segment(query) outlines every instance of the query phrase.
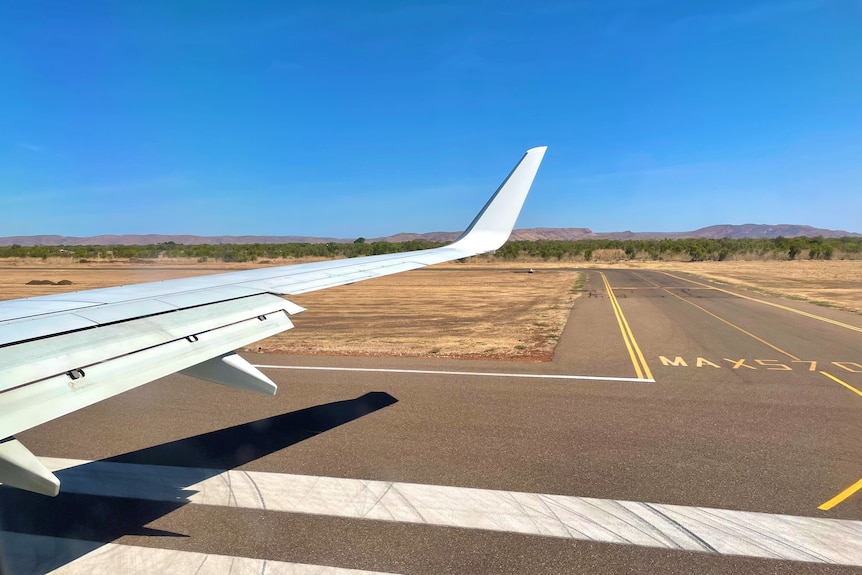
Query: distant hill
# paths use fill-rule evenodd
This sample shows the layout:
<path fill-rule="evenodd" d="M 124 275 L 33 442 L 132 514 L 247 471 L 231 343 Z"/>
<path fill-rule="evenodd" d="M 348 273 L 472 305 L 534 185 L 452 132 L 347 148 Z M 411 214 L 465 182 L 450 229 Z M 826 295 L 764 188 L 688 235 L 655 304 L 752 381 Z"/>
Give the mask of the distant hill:
<path fill-rule="evenodd" d="M 510 239 L 522 241 L 529 241 L 542 239 L 551 240 L 573 240 L 591 237 L 600 237 L 587 228 L 533 228 L 529 229 L 518 229 L 513 231 Z M 402 233 L 384 237 L 369 239 L 368 241 L 376 241 L 399 242 L 414 240 L 449 242 L 454 241 L 462 232 L 433 232 L 424 234 L 408 233 Z"/>
<path fill-rule="evenodd" d="M 742 225 L 716 225 L 703 228 L 677 237 L 686 237 L 709 238 L 713 239 L 724 238 L 738 239 L 743 238 L 774 238 L 780 236 L 789 238 L 802 236 L 811 237 L 821 236 L 825 238 L 852 237 L 860 237 L 862 234 L 849 232 L 842 230 L 836 230 L 820 229 L 805 225 L 790 225 L 786 224 L 774 225 L 752 224 L 744 224 Z"/>
<path fill-rule="evenodd" d="M 660 239 L 705 238 L 709 239 L 728 238 L 773 238 L 777 237 L 820 236 L 826 238 L 849 237 L 862 237 L 862 234 L 838 230 L 822 229 L 804 225 L 788 225 L 745 224 L 741 225 L 716 225 L 685 232 L 593 232 L 587 228 L 535 228 L 514 230 L 512 240 L 530 241 L 543 239 L 552 240 L 608 239 Z M 76 237 L 53 235 L 19 236 L 0 237 L 0 246 L 20 245 L 25 246 L 43 245 L 47 246 L 70 245 L 144 245 L 171 242 L 187 245 L 212 244 L 295 243 L 351 243 L 354 239 L 301 236 L 210 236 L 149 234 L 145 235 L 104 235 L 88 237 Z M 402 242 L 412 240 L 420 240 L 446 242 L 456 239 L 461 232 L 432 232 L 423 234 L 403 233 L 366 240 L 373 241 Z"/>
<path fill-rule="evenodd" d="M 662 239 L 705 238 L 709 239 L 728 238 L 736 239 L 743 238 L 773 238 L 781 236 L 786 238 L 804 236 L 810 237 L 821 236 L 825 238 L 862 237 L 862 234 L 844 231 L 815 228 L 810 226 L 781 224 L 777 225 L 752 224 L 742 225 L 717 225 L 684 232 L 594 232 L 588 228 L 541 228 L 515 229 L 510 239 L 522 241 L 545 240 L 614 239 Z M 398 242 L 418 239 L 432 241 L 452 241 L 459 236 L 461 232 L 434 232 L 423 234 L 405 233 L 367 240 Z"/>

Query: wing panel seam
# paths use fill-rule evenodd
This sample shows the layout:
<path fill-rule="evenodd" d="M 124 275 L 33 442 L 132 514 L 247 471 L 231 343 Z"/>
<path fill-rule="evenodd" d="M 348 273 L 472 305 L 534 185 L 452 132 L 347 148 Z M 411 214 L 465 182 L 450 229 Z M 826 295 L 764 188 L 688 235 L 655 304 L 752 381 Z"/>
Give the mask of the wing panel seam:
<path fill-rule="evenodd" d="M 109 362 L 138 353 L 173 343 L 187 338 L 192 335 L 196 336 L 243 323 L 253 319 L 259 319 L 262 317 L 269 320 L 269 316 L 280 312 L 289 317 L 287 311 L 283 309 L 277 309 L 263 314 L 257 314 L 247 318 L 228 323 L 192 334 L 164 341 L 153 345 L 142 347 L 133 351 L 113 356 L 97 361 L 75 367 L 71 371 L 88 369 L 93 366 Z M 49 375 L 6 389 L 0 391 L 0 396 L 7 393 L 32 385 L 37 384 L 43 381 L 69 373 L 69 369 Z"/>
<path fill-rule="evenodd" d="M 206 307 L 212 305 L 233 301 L 238 301 L 244 299 L 258 297 L 261 295 L 271 295 L 274 297 L 281 297 L 280 295 L 269 292 L 262 291 L 261 293 L 248 295 L 209 302 L 171 310 L 136 316 L 104 323 L 95 323 L 91 326 L 59 332 L 52 333 L 41 336 L 18 340 L 12 342 L 0 343 L 0 349 L 26 343 L 48 339 L 58 336 L 84 332 L 90 330 L 129 322 L 144 319 L 161 316 L 178 312 Z M 88 321 L 92 321 L 72 311 L 62 313 L 57 315 L 73 315 L 81 319 Z M 131 303 L 131 301 L 122 303 Z"/>

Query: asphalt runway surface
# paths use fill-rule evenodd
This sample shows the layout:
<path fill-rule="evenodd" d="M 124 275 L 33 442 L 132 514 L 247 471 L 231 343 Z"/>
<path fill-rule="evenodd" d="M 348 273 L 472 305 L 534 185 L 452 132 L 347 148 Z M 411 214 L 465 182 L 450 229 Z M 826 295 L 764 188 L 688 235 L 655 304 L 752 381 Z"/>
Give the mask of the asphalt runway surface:
<path fill-rule="evenodd" d="M 176 374 L 18 435 L 20 440 L 59 472 L 62 493 L 54 499 L 0 487 L 0 534 L 7 572 L 337 573 L 722 573 L 852 573 L 862 564 L 862 475 L 862 316 L 745 291 L 682 274 L 615 269 L 588 271 L 584 295 L 576 301 L 552 363 L 387 358 L 245 355 L 280 386 L 276 398 L 264 398 Z"/>

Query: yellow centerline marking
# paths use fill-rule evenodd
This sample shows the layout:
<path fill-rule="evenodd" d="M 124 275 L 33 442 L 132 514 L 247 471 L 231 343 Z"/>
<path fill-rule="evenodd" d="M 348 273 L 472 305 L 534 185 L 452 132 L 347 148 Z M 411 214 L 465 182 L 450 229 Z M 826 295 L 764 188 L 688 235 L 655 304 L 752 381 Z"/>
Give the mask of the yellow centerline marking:
<path fill-rule="evenodd" d="M 820 371 L 821 374 L 847 388 L 858 395 L 862 397 L 862 392 L 858 389 L 825 371 Z"/>
<path fill-rule="evenodd" d="M 677 276 L 667 272 L 660 272 L 670 277 L 702 286 L 712 288 L 712 289 L 751 301 L 774 307 L 797 314 L 844 328 L 862 333 L 862 328 L 820 316 L 779 304 L 759 299 L 706 284 L 683 277 Z"/>
<path fill-rule="evenodd" d="M 636 341 L 629 325 L 625 318 L 618 302 L 608 280 L 603 272 L 598 272 L 602 278 L 609 296 L 612 306 L 621 331 L 622 336 L 638 378 L 654 379 L 652 374 Z"/>
<path fill-rule="evenodd" d="M 818 507 L 818 509 L 826 511 L 831 509 L 849 497 L 862 488 L 862 479 L 861 479 L 855 483 Z"/>
<path fill-rule="evenodd" d="M 628 338 L 621 315 L 621 311 L 618 306 L 616 299 L 603 272 L 599 272 L 607 289 L 614 313 L 621 331 L 622 336 L 635 370 L 637 378 L 643 378 L 644 376 Z"/>

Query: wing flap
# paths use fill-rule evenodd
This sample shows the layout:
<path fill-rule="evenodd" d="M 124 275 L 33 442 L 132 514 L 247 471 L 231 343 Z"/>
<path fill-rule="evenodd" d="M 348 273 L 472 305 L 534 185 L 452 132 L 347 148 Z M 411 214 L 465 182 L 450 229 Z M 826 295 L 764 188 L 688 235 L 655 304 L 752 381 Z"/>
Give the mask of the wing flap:
<path fill-rule="evenodd" d="M 0 346 L 23 341 L 109 324 L 190 308 L 201 307 L 223 302 L 247 300 L 252 297 L 269 295 L 266 290 L 237 286 L 228 286 L 176 294 L 172 296 L 162 296 L 157 299 L 135 300 L 119 303 L 90 306 L 79 310 L 50 313 L 33 318 L 21 318 L 0 323 Z M 301 306 L 284 301 L 289 307 L 288 312 L 294 314 L 305 310 Z"/>
<path fill-rule="evenodd" d="M 8 437 L 20 431 L 46 422 L 170 374 L 177 372 L 261 339 L 291 329 L 293 325 L 285 313 L 279 310 L 260 317 L 255 317 L 201 333 L 193 338 L 174 340 L 85 367 L 77 377 L 65 373 L 6 390 L 0 393 L 0 437 Z"/>
<path fill-rule="evenodd" d="M 56 336 L 0 348 L 0 399 L 4 391 L 48 377 L 64 374 L 76 369 L 85 369 L 92 365 L 177 340 L 199 335 L 205 332 L 245 320 L 278 312 L 290 312 L 300 307 L 270 293 L 178 311 Z M 29 358 L 25 364 L 20 361 L 21 357 Z"/>

